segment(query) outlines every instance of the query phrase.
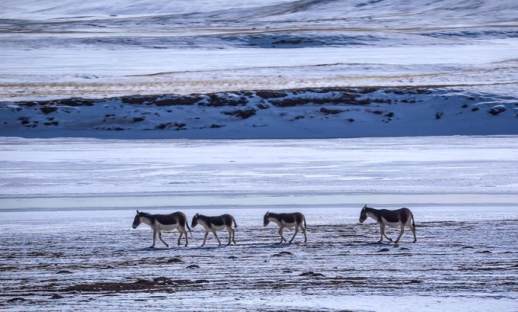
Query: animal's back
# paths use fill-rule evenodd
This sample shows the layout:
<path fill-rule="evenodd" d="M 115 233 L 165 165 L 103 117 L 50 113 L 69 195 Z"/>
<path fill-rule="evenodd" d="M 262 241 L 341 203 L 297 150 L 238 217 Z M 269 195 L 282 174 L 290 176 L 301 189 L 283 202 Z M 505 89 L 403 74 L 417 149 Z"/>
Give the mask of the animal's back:
<path fill-rule="evenodd" d="M 304 215 L 303 214 L 299 212 L 294 212 L 296 213 L 292 213 L 282 214 L 286 217 L 284 218 L 290 219 L 289 222 L 294 222 L 298 224 L 302 223 L 304 219 Z"/>
<path fill-rule="evenodd" d="M 232 226 L 233 220 L 234 219 L 232 215 L 228 214 L 223 214 L 222 217 L 224 221 L 224 224 L 227 226 Z"/>
<path fill-rule="evenodd" d="M 178 211 L 171 214 L 172 215 L 176 215 L 178 219 L 179 224 L 183 226 L 185 226 L 187 223 L 187 219 L 186 215 L 182 212 L 180 211 Z"/>
<path fill-rule="evenodd" d="M 185 224 L 186 220 L 186 215 L 181 212 L 173 212 L 175 213 L 167 214 L 158 214 L 154 215 L 155 219 L 161 224 L 168 225 L 179 223 L 181 224 L 183 218 L 183 221 Z"/>
<path fill-rule="evenodd" d="M 387 221 L 393 223 L 398 222 L 400 219 L 400 209 L 395 210 L 381 209 L 380 212 L 382 217 Z"/>

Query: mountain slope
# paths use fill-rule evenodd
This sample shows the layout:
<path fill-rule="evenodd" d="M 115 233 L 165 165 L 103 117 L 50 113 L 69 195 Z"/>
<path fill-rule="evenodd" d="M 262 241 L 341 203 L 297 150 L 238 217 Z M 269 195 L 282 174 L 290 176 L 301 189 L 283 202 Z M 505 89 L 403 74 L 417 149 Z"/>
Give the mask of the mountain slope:
<path fill-rule="evenodd" d="M 42 101 L 8 102 L 0 105 L 0 136 L 55 137 L 69 136 L 115 138 L 321 138 L 377 136 L 453 135 L 458 134 L 518 134 L 518 101 L 514 98 L 446 89 L 406 88 L 314 88 L 306 89 L 271 91 L 266 90 L 212 93 L 207 94 L 129 96 L 101 99 L 82 99 L 78 98 Z"/>

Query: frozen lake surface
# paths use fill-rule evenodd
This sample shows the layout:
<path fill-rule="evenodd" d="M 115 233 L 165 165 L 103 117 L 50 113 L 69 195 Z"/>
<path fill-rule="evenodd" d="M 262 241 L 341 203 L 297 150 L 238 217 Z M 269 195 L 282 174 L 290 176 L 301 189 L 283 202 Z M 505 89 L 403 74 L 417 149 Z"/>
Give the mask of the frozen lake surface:
<path fill-rule="evenodd" d="M 416 311 L 458 310 L 481 311 L 513 311 L 517 309 L 518 215 L 517 138 L 512 136 L 495 137 L 439 137 L 309 140 L 205 141 L 54 139 L 50 140 L 3 138 L 0 145 L 1 186 L 0 213 L 4 224 L 0 229 L 0 307 L 19 311 L 59 310 L 65 305 L 72 309 L 100 309 L 114 311 L 124 307 L 182 311 L 344 311 Z M 131 226 L 135 208 L 152 212 L 184 211 L 190 217 L 197 212 L 213 215 L 231 212 L 237 219 L 237 246 L 217 248 L 214 239 L 210 239 L 206 248 L 199 248 L 203 233 L 196 227 L 188 247 L 150 249 L 151 231 L 144 226 L 132 231 Z M 376 244 L 379 228 L 372 223 L 358 225 L 359 209 L 364 202 L 381 207 L 410 206 L 416 215 L 418 242 L 413 245 L 408 232 L 400 245 Z M 308 221 L 308 243 L 303 245 L 300 236 L 292 246 L 279 245 L 275 227 L 262 227 L 262 215 L 267 211 L 303 211 Z M 174 243 L 178 234 L 165 233 L 166 242 Z M 393 237 L 398 233 L 392 229 L 388 234 Z"/>
<path fill-rule="evenodd" d="M 226 207 L 230 206 L 359 205 L 363 203 L 397 205 L 448 205 L 508 205 L 518 203 L 518 141 L 516 136 L 452 136 L 448 137 L 378 138 L 315 140 L 152 140 L 36 139 L 0 138 L 0 167 L 2 171 L 0 182 L 0 205 L 1 209 L 42 208 L 140 208 L 206 206 Z"/>

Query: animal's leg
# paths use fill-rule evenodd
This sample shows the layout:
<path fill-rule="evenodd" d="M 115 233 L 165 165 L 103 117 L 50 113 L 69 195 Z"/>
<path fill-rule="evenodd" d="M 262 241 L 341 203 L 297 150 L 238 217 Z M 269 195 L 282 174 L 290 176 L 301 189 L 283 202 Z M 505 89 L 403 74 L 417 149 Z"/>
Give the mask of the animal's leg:
<path fill-rule="evenodd" d="M 278 231 L 279 234 L 281 238 L 280 244 L 284 243 L 283 242 L 283 241 L 287 241 L 286 240 L 283 235 L 283 229 L 285 229 L 281 226 Z"/>
<path fill-rule="evenodd" d="M 291 244 L 298 232 L 299 228 L 299 226 L 295 226 L 295 232 L 289 242 L 289 244 Z"/>
<path fill-rule="evenodd" d="M 179 231 L 179 235 L 180 234 L 177 241 L 177 245 L 180 246 L 181 242 L 181 239 L 184 233 L 185 232 Z"/>
<path fill-rule="evenodd" d="M 306 228 L 302 226 L 301 225 L 301 229 L 304 235 L 304 243 L 307 243 L 307 239 Z"/>
<path fill-rule="evenodd" d="M 204 236 L 204 239 L 202 244 L 201 247 L 203 247 L 206 243 L 207 238 L 209 233 L 207 231 Z"/>
<path fill-rule="evenodd" d="M 380 225 L 380 240 L 377 242 L 381 243 L 383 241 L 384 233 L 384 229 L 385 227 L 383 223 L 378 224 Z"/>
<path fill-rule="evenodd" d="M 218 242 L 219 246 L 221 246 L 221 242 L 219 238 L 216 233 L 216 231 L 213 231 L 213 233 Z"/>
<path fill-rule="evenodd" d="M 391 243 L 393 240 L 391 238 L 386 235 L 385 226 L 383 226 L 383 236 L 388 239 Z"/>
<path fill-rule="evenodd" d="M 232 240 L 234 244 L 235 245 L 236 245 L 235 236 L 235 229 L 232 229 Z"/>
<path fill-rule="evenodd" d="M 396 241 L 395 240 L 395 244 L 399 244 L 398 243 L 402 236 L 404 232 L 404 224 L 402 224 L 400 228 L 400 233 Z"/>
<path fill-rule="evenodd" d="M 185 242 L 186 240 L 185 245 L 186 248 L 188 245 L 188 235 L 186 230 L 184 228 Z"/>
<path fill-rule="evenodd" d="M 416 233 L 415 224 L 413 224 L 412 223 L 411 228 L 414 238 L 414 242 L 413 240 L 414 244 L 417 240 L 416 237 Z"/>
<path fill-rule="evenodd" d="M 169 246 L 162 238 L 161 233 L 162 232 L 158 231 L 158 235 L 161 242 L 165 245 L 167 246 L 165 247 L 169 247 Z"/>
<path fill-rule="evenodd" d="M 228 227 L 227 229 L 228 233 L 228 244 L 226 245 L 231 245 L 232 241 L 232 230 L 233 232 L 232 228 Z"/>
<path fill-rule="evenodd" d="M 153 231 L 153 242 L 151 246 L 150 247 L 150 248 L 154 248 L 155 246 L 157 232 L 154 230 Z"/>

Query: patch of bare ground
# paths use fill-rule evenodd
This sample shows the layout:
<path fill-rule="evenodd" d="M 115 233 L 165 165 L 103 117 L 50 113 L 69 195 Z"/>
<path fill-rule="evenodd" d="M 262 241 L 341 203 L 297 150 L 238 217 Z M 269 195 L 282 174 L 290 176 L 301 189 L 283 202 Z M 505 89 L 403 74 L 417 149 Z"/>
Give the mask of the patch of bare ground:
<path fill-rule="evenodd" d="M 143 291 L 147 292 L 154 291 L 170 291 L 174 292 L 179 287 L 195 287 L 207 281 L 201 280 L 175 280 L 165 277 L 157 277 L 152 279 L 139 279 L 129 282 L 98 282 L 77 284 L 66 287 L 60 290 L 62 293 L 73 292 L 116 292 L 114 293 L 123 292 L 128 292 Z"/>
<path fill-rule="evenodd" d="M 250 99 L 256 98 L 280 107 L 288 107 L 309 104 L 321 105 L 326 104 L 341 104 L 364 105 L 371 103 L 390 103 L 390 99 L 374 98 L 361 98 L 364 96 L 379 91 L 400 95 L 416 95 L 433 93 L 430 89 L 415 87 L 401 87 L 397 88 L 371 87 L 348 88 L 344 87 L 328 87 L 326 88 L 311 88 L 276 90 L 265 90 L 235 91 L 201 94 L 195 93 L 187 95 L 173 94 L 149 95 L 131 95 L 98 99 L 83 98 L 77 97 L 50 100 L 30 101 L 19 101 L 15 103 L 21 106 L 30 107 L 39 107 L 45 115 L 54 112 L 60 107 L 69 107 L 92 106 L 99 103 L 116 102 L 131 105 L 181 106 L 199 105 L 211 107 L 238 106 L 246 106 Z"/>
<path fill-rule="evenodd" d="M 245 110 L 241 110 L 227 111 L 223 112 L 223 114 L 228 115 L 235 117 L 239 119 L 247 119 L 255 115 L 256 114 L 256 110 L 254 109 L 243 109 Z"/>

